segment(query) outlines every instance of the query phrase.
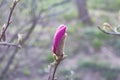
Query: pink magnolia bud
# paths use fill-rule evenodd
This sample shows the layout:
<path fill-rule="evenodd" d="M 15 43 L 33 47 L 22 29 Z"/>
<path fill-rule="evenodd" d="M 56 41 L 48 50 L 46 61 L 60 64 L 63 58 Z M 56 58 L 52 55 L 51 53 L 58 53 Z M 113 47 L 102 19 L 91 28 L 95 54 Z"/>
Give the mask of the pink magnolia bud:
<path fill-rule="evenodd" d="M 60 25 L 56 31 L 55 35 L 54 36 L 52 49 L 53 53 L 57 55 L 58 56 L 62 56 L 63 54 L 64 44 L 66 36 L 66 26 L 64 25 Z"/>

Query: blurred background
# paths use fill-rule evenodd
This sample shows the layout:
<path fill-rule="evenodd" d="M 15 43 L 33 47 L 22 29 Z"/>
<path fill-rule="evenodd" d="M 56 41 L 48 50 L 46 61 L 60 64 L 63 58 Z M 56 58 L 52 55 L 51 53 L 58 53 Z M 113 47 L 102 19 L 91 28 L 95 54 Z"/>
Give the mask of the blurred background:
<path fill-rule="evenodd" d="M 9 27 L 7 31 L 7 42 L 17 43 L 17 34 L 22 33 L 24 38 L 23 40 L 24 42 L 22 48 L 17 51 L 16 52 L 14 47 L 0 46 L 0 77 L 4 76 L 4 80 L 47 80 L 49 72 L 48 65 L 53 61 L 52 50 L 51 52 L 52 46 L 52 41 L 54 34 L 56 30 L 59 25 L 64 24 L 67 26 L 67 33 L 68 35 L 66 41 L 65 54 L 69 56 L 61 63 L 58 69 L 56 76 L 59 80 L 120 80 L 120 40 L 119 36 L 114 36 L 105 34 L 98 29 L 97 26 L 102 26 L 103 23 L 106 22 L 110 23 L 113 27 L 118 27 L 120 20 L 120 0 L 20 0 L 15 9 L 12 18 L 12 22 Z M 2 29 L 3 24 L 6 23 L 11 5 L 13 1 L 11 0 L 0 0 L 0 25 Z M 6 66 L 10 61 L 10 66 L 7 70 Z"/>

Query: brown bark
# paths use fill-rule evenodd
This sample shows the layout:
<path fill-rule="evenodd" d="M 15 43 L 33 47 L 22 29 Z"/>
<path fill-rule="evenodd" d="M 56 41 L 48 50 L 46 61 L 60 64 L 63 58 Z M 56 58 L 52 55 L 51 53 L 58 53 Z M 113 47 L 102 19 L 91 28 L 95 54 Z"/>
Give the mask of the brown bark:
<path fill-rule="evenodd" d="M 76 4 L 78 9 L 79 17 L 79 18 L 84 24 L 88 25 L 92 25 L 92 22 L 90 17 L 89 14 L 87 7 L 87 0 L 76 0 Z"/>

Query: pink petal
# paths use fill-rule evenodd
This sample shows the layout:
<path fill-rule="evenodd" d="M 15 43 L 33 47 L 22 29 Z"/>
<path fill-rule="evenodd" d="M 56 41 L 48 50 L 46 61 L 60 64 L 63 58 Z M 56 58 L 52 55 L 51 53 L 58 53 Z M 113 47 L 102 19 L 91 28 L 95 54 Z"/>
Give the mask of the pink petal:
<path fill-rule="evenodd" d="M 66 26 L 64 25 L 60 25 L 56 31 L 55 36 L 54 34 L 53 45 L 52 50 L 56 55 L 56 51 L 58 44 L 64 35 L 65 35 L 66 31 Z"/>

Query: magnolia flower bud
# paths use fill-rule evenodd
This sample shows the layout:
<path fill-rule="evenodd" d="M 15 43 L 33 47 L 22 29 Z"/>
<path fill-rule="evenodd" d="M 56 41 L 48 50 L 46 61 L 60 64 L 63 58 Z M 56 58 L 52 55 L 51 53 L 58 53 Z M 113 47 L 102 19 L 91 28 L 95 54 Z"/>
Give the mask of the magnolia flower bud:
<path fill-rule="evenodd" d="M 23 35 L 22 34 L 18 34 L 18 44 L 22 45 L 22 39 Z"/>
<path fill-rule="evenodd" d="M 113 27 L 108 23 L 104 23 L 103 25 L 104 27 L 109 29 L 109 30 L 113 31 Z"/>
<path fill-rule="evenodd" d="M 53 43 L 52 52 L 53 50 L 53 52 L 57 57 L 62 56 L 63 56 L 64 52 L 63 50 L 64 50 L 65 39 L 67 35 L 66 30 L 66 26 L 64 25 L 60 25 L 57 30 L 54 36 Z"/>
<path fill-rule="evenodd" d="M 65 33 L 59 42 L 57 47 L 56 48 L 56 53 L 59 55 L 63 55 L 64 51 L 65 39 L 67 35 L 67 33 Z"/>
<path fill-rule="evenodd" d="M 4 24 L 2 28 L 2 35 L 3 33 L 2 40 L 5 41 L 6 41 L 6 32 L 4 32 L 5 28 L 6 28 L 6 24 Z"/>

